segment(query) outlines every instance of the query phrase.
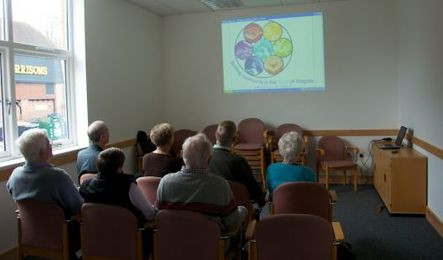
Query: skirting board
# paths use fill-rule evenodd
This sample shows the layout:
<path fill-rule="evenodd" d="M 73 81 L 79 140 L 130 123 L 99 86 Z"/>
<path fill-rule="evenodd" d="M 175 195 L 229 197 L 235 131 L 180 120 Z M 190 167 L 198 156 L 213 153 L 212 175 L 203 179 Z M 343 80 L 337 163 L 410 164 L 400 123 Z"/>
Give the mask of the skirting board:
<path fill-rule="evenodd" d="M 0 259 L 5 260 L 13 260 L 17 259 L 17 256 L 16 247 L 13 248 L 4 252 L 1 252 L 0 255 Z"/>
<path fill-rule="evenodd" d="M 430 208 L 426 207 L 426 218 L 428 221 L 440 235 L 443 239 L 443 222 Z"/>

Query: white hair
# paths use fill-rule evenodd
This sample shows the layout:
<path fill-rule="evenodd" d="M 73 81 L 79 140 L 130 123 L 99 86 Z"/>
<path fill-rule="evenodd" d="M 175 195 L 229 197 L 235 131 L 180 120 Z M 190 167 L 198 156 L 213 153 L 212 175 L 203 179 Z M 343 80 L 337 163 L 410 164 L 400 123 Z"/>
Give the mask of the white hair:
<path fill-rule="evenodd" d="M 104 121 L 98 120 L 99 121 L 95 121 L 89 125 L 87 132 L 89 138 L 91 142 L 95 144 L 99 142 L 101 135 L 107 131 L 109 131 L 107 126 Z"/>
<path fill-rule="evenodd" d="M 294 131 L 290 131 L 290 132 L 285 133 L 280 139 L 278 143 L 279 151 L 280 154 L 283 158 L 284 162 L 292 162 L 296 157 L 296 156 L 302 152 L 304 144 L 303 140 L 298 133 Z"/>
<path fill-rule="evenodd" d="M 30 129 L 22 133 L 16 142 L 17 146 L 27 162 L 37 162 L 41 160 L 41 152 L 47 149 L 48 142 L 47 131 L 43 129 L 33 128 L 35 129 Z"/>
<path fill-rule="evenodd" d="M 205 168 L 211 155 L 212 150 L 211 147 L 211 143 L 205 135 L 201 133 L 195 135 L 186 139 L 182 147 L 183 152 L 182 156 L 184 161 L 187 168 Z"/>

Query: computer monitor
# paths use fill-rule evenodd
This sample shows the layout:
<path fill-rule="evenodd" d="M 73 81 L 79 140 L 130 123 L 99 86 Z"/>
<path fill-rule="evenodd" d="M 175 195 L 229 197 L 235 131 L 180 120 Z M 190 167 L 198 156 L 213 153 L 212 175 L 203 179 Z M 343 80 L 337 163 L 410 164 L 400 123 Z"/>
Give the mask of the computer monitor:
<path fill-rule="evenodd" d="M 398 133 L 397 137 L 395 141 L 395 145 L 397 146 L 401 146 L 407 130 L 407 128 L 403 126 L 402 125 Z"/>

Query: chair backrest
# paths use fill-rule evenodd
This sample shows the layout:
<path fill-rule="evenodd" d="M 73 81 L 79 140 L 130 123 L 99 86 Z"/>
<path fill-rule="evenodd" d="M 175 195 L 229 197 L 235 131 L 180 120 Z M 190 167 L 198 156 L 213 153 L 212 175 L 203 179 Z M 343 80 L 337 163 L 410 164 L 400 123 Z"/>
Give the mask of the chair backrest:
<path fill-rule="evenodd" d="M 91 179 L 97 176 L 97 174 L 95 173 L 84 173 L 80 176 L 79 183 L 80 185 L 85 181 L 89 179 Z"/>
<path fill-rule="evenodd" d="M 333 233 L 331 224 L 318 216 L 299 214 L 284 214 L 282 215 L 270 216 L 258 222 L 255 230 L 256 252 L 256 259 L 260 260 L 277 259 L 282 260 L 305 259 L 331 259 L 332 253 Z"/>
<path fill-rule="evenodd" d="M 279 186 L 274 190 L 273 197 L 273 208 L 274 214 L 284 214 L 288 213 L 316 215 L 325 219 L 325 220 L 330 221 L 330 199 L 328 190 L 323 186 L 317 183 L 301 182 L 289 182 L 291 183 L 286 183 Z"/>
<path fill-rule="evenodd" d="M 216 138 L 215 134 L 217 130 L 218 125 L 216 124 L 212 124 L 207 126 L 206 126 L 201 132 L 206 135 L 206 137 L 210 140 L 212 144 L 216 144 Z"/>
<path fill-rule="evenodd" d="M 219 259 L 220 250 L 219 245 L 219 240 L 221 233 L 220 229 L 217 223 L 201 213 L 181 210 L 160 210 L 156 217 L 156 224 L 157 230 L 155 234 L 155 244 L 154 253 L 157 260 L 177 260 L 175 259 L 212 260 Z M 221 252 L 222 256 L 225 253 Z"/>
<path fill-rule="evenodd" d="M 137 231 L 138 225 L 137 220 L 134 214 L 125 208 L 111 205 L 88 203 L 82 205 L 81 214 L 81 218 L 82 252 L 84 257 L 97 257 L 119 259 L 141 259 L 141 247 L 137 245 Z"/>
<path fill-rule="evenodd" d="M 263 144 L 264 142 L 264 138 L 265 126 L 262 120 L 261 120 L 257 118 L 248 118 L 239 122 L 237 130 L 239 135 L 240 142 L 242 143 L 246 143 Z"/>
<path fill-rule="evenodd" d="M 328 161 L 343 160 L 345 159 L 345 154 L 346 146 L 344 141 L 338 137 L 334 136 L 327 136 L 320 138 L 320 139 L 318 143 L 318 148 L 324 149 L 325 153 L 322 159 L 320 160 L 324 161 Z"/>
<path fill-rule="evenodd" d="M 228 181 L 231 189 L 233 193 L 234 199 L 238 207 L 240 205 L 246 207 L 248 210 L 249 219 L 251 220 L 253 216 L 253 212 L 252 201 L 251 201 L 249 192 L 245 185 L 239 182 L 232 181 Z"/>
<path fill-rule="evenodd" d="M 173 144 L 171 148 L 171 152 L 176 155 L 179 156 L 181 156 L 182 145 L 187 138 L 196 134 L 197 132 L 193 130 L 187 129 L 180 129 L 174 132 L 174 140 Z"/>
<path fill-rule="evenodd" d="M 154 206 L 157 198 L 157 189 L 161 179 L 161 177 L 153 176 L 143 176 L 136 179 L 138 186 L 141 190 L 146 199 Z"/>
<path fill-rule="evenodd" d="M 284 134 L 291 131 L 296 131 L 303 139 L 303 130 L 300 126 L 296 124 L 287 123 L 279 126 L 277 128 L 275 132 L 275 139 L 277 143 L 283 134 Z"/>
<path fill-rule="evenodd" d="M 65 223 L 65 216 L 62 208 L 55 204 L 43 202 L 31 199 L 17 201 L 17 205 L 19 212 L 19 243 L 24 246 L 29 246 L 59 251 L 63 251 L 63 226 Z"/>

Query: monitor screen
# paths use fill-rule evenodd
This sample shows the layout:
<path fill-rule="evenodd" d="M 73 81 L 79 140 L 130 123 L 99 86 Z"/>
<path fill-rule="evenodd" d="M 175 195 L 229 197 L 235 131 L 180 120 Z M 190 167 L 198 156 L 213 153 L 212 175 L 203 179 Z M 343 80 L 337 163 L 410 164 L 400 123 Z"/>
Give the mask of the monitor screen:
<path fill-rule="evenodd" d="M 395 145 L 400 146 L 401 146 L 407 130 L 407 128 L 403 126 L 402 125 L 398 133 L 395 143 Z"/>

